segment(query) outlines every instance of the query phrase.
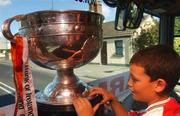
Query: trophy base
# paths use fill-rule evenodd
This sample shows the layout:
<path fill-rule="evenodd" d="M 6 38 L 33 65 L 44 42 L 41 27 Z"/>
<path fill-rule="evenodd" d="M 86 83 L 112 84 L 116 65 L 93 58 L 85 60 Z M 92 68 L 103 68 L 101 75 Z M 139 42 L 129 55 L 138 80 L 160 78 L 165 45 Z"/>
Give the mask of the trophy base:
<path fill-rule="evenodd" d="M 76 112 L 73 105 L 55 105 L 43 103 L 37 102 L 38 110 L 38 116 L 77 116 Z M 102 106 L 96 111 L 95 116 L 105 116 L 104 107 L 105 106 Z M 102 97 L 100 96 L 98 96 L 96 97 L 91 100 L 90 101 L 92 105 L 93 106 L 94 106 L 102 100 Z"/>
<path fill-rule="evenodd" d="M 77 115 L 74 109 L 73 105 L 51 105 L 37 102 L 38 110 L 38 116 L 77 116 Z"/>

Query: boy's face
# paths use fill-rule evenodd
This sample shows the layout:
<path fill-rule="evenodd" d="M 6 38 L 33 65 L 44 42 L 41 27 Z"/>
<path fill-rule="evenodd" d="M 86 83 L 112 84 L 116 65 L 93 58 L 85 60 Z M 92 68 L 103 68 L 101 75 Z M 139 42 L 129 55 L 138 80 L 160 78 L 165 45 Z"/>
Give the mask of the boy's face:
<path fill-rule="evenodd" d="M 154 82 L 152 82 L 150 81 L 150 77 L 146 74 L 145 73 L 144 68 L 138 65 L 134 64 L 130 65 L 130 78 L 128 82 L 128 85 L 131 91 L 132 91 L 132 95 L 135 100 L 144 102 L 148 103 L 150 102 L 154 99 L 155 95 L 155 89 L 154 91 L 155 86 Z"/>

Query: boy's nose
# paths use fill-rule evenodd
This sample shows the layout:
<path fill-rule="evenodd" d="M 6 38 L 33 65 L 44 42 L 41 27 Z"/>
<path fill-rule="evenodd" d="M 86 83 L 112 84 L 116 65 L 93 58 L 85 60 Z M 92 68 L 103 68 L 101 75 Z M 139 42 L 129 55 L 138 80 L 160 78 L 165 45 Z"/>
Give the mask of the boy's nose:
<path fill-rule="evenodd" d="M 129 78 L 128 83 L 128 87 L 131 88 L 133 84 L 132 85 L 132 80 L 133 79 Z"/>

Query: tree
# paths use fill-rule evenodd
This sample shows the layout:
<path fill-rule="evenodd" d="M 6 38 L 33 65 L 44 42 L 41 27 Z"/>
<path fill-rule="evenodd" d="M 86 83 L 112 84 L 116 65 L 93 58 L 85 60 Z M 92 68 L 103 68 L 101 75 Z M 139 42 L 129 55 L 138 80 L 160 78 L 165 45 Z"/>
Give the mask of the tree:
<path fill-rule="evenodd" d="M 154 24 L 156 25 L 151 25 L 151 27 L 149 28 L 141 28 L 141 32 L 140 35 L 133 39 L 133 44 L 132 42 L 133 47 L 133 51 L 135 52 L 139 50 L 141 50 L 149 46 L 153 45 L 158 44 L 159 38 L 159 22 L 156 20 L 154 20 Z M 174 34 L 176 35 L 180 35 L 180 16 L 178 17 L 176 17 L 175 24 Z M 175 37 L 174 40 L 174 48 L 180 55 L 180 37 Z"/>
<path fill-rule="evenodd" d="M 174 47 L 176 51 L 180 54 L 180 20 L 180 16 L 179 16 L 177 17 L 176 18 L 175 23 L 175 27 L 174 31 L 176 36 L 179 36 L 179 37 L 175 37 L 174 42 Z"/>
<path fill-rule="evenodd" d="M 154 24 L 152 24 L 149 28 L 145 28 L 141 27 L 141 31 L 139 35 L 140 36 L 138 36 L 135 38 L 133 38 L 132 47 L 133 45 L 133 51 L 135 52 L 141 50 L 145 48 L 153 45 L 158 44 L 159 38 L 159 24 L 157 20 L 153 20 Z"/>
<path fill-rule="evenodd" d="M 174 31 L 175 35 L 180 35 L 180 16 L 179 16 L 175 18 L 175 27 Z"/>
<path fill-rule="evenodd" d="M 174 40 L 174 47 L 177 53 L 178 52 L 180 55 L 180 37 L 176 37 Z"/>

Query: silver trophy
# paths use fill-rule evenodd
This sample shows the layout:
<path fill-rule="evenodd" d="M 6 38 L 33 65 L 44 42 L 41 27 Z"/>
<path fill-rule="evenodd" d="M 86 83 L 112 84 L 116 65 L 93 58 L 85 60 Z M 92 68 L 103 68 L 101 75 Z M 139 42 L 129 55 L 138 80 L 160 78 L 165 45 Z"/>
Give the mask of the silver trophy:
<path fill-rule="evenodd" d="M 72 105 L 72 100 L 77 97 L 82 95 L 82 93 L 88 89 L 88 85 L 80 80 L 74 73 L 72 70 L 88 63 L 95 58 L 99 51 L 101 47 L 102 43 L 102 24 L 104 17 L 100 14 L 92 12 L 86 11 L 79 11 L 75 10 L 65 11 L 50 11 L 39 11 L 24 15 L 19 15 L 6 20 L 3 25 L 2 31 L 4 36 L 9 40 L 14 43 L 14 35 L 11 33 L 10 28 L 11 22 L 15 20 L 20 22 L 21 26 L 17 34 L 18 34 L 27 38 L 28 42 L 30 58 L 34 63 L 40 66 L 45 68 L 57 70 L 57 75 L 52 82 L 48 84 L 46 88 L 41 92 L 37 93 L 37 99 L 38 103 L 45 105 L 53 106 L 65 106 Z"/>

